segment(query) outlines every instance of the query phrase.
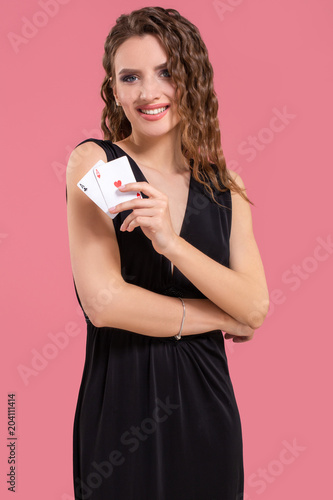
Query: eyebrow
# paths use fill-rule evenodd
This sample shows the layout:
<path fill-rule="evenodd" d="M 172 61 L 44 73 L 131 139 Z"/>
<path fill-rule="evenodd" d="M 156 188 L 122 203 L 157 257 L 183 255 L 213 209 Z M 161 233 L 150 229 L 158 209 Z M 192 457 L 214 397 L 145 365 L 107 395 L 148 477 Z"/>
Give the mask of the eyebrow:
<path fill-rule="evenodd" d="M 118 75 L 121 75 L 125 73 L 136 73 L 141 72 L 138 69 L 124 68 L 119 71 Z M 154 68 L 156 70 L 164 68 L 167 66 L 167 61 L 165 61 L 165 62 L 159 65 Z"/>

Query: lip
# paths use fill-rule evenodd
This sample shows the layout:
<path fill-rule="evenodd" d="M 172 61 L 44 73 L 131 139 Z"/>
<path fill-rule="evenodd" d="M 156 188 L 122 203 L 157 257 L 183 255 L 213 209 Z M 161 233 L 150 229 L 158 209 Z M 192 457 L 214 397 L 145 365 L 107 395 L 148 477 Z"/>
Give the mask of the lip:
<path fill-rule="evenodd" d="M 157 104 L 159 105 L 155 105 L 138 107 L 136 109 L 139 115 L 145 120 L 150 121 L 154 121 L 162 119 L 167 113 L 170 107 L 170 104 Z M 154 115 L 152 114 L 145 114 L 140 112 L 140 109 L 146 110 L 150 110 L 158 108 L 163 108 L 161 107 L 166 107 L 166 109 L 162 112 Z"/>
<path fill-rule="evenodd" d="M 158 103 L 160 104 L 149 105 L 141 106 L 137 106 L 136 109 L 138 110 L 142 109 L 146 110 L 150 110 L 162 107 L 169 106 L 171 105 L 168 103 Z"/>

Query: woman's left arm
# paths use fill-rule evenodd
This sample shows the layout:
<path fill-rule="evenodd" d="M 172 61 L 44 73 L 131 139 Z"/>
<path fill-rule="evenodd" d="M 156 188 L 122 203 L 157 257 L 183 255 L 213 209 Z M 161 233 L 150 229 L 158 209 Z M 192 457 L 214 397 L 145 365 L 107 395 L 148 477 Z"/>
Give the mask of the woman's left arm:
<path fill-rule="evenodd" d="M 175 233 L 172 227 L 169 210 L 167 197 L 149 184 L 140 182 L 126 185 L 121 191 L 141 190 L 150 198 L 123 203 L 114 208 L 113 212 L 132 209 L 131 214 L 126 217 L 121 229 L 131 231 L 139 225 L 148 238 L 150 238 L 155 249 L 166 257 L 209 299 L 225 312 L 237 320 L 255 329 L 259 328 L 263 322 L 269 308 L 269 295 L 263 265 L 253 232 L 250 204 L 237 193 L 231 191 L 232 201 L 232 221 L 230 237 L 230 249 L 229 268 L 220 264 L 203 253 Z M 239 175 L 229 170 L 240 188 L 245 189 L 244 183 Z"/>
<path fill-rule="evenodd" d="M 167 256 L 173 263 L 202 293 L 219 307 L 237 320 L 255 329 L 261 326 L 268 311 L 269 303 L 269 295 L 263 265 L 253 231 L 251 210 L 250 204 L 237 193 L 231 191 L 232 201 L 232 220 L 230 238 L 230 249 L 229 268 L 218 263 L 201 252 L 181 238 L 177 239 L 173 247 L 169 251 Z M 244 183 L 238 174 L 234 179 L 241 188 L 245 189 Z"/>

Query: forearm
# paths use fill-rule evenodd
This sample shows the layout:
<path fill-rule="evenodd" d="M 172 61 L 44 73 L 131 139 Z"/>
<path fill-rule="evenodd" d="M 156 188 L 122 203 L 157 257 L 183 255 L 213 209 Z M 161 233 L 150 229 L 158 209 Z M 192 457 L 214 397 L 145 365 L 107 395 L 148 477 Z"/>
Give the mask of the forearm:
<path fill-rule="evenodd" d="M 105 286 L 96 297 L 90 297 L 85 303 L 81 300 L 84 310 L 94 325 L 98 327 L 112 327 L 126 330 L 145 335 L 157 337 L 171 337 L 179 332 L 183 314 L 182 302 L 177 298 L 165 296 L 125 282 L 112 280 L 112 286 Z M 185 321 L 183 327 L 182 336 L 197 334 L 218 329 L 228 331 L 231 327 L 234 320 L 227 314 L 210 301 L 206 299 L 184 299 L 186 306 Z"/>
<path fill-rule="evenodd" d="M 247 276 L 222 265 L 215 261 L 181 238 L 177 238 L 175 245 L 173 245 L 166 256 L 205 296 L 222 310 L 227 313 L 241 323 L 249 325 L 253 328 L 257 328 L 261 325 L 266 313 L 266 306 L 268 302 L 267 291 L 258 285 L 254 280 L 250 280 Z"/>

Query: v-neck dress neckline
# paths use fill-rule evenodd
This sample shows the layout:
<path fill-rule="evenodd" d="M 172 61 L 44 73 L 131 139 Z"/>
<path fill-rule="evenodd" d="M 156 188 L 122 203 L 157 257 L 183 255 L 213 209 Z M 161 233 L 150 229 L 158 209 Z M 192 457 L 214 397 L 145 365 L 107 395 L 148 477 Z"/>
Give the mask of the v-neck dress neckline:
<path fill-rule="evenodd" d="M 187 220 L 188 212 L 189 207 L 191 199 L 192 184 L 193 180 L 192 171 L 190 171 L 190 179 L 188 189 L 186 205 L 181 226 L 180 231 L 178 235 L 179 237 L 183 237 L 185 222 Z M 136 161 L 118 145 L 114 143 L 112 143 L 116 148 L 131 160 L 132 164 L 133 165 L 134 165 L 137 170 L 137 172 L 144 182 L 146 182 L 150 184 L 143 172 Z M 142 193 L 144 198 L 149 198 L 143 193 Z M 136 174 L 135 177 L 137 178 Z"/>
<path fill-rule="evenodd" d="M 129 210 L 120 213 L 113 221 L 120 256 L 121 268 L 121 273 L 125 281 L 158 293 L 186 298 L 204 298 L 204 294 L 191 283 L 178 267 L 171 268 L 171 261 L 164 256 L 155 251 L 150 239 L 146 237 L 140 227 L 131 232 L 125 231 L 120 231 L 121 224 L 129 214 Z M 230 190 L 214 194 L 219 204 L 215 203 L 202 184 L 196 180 L 191 170 L 187 203 L 179 236 L 191 245 L 212 259 L 229 268 L 229 242 L 232 219 L 231 215 L 232 207 Z M 80 144 L 93 141 L 105 151 L 108 162 L 125 155 L 128 159 L 137 182 L 149 182 L 138 164 L 119 146 L 111 141 L 91 138 L 84 141 Z"/>

